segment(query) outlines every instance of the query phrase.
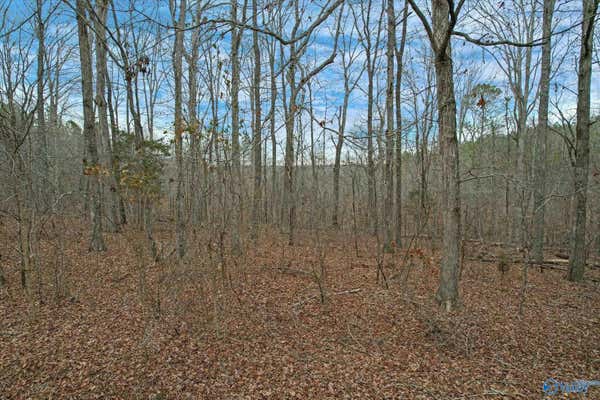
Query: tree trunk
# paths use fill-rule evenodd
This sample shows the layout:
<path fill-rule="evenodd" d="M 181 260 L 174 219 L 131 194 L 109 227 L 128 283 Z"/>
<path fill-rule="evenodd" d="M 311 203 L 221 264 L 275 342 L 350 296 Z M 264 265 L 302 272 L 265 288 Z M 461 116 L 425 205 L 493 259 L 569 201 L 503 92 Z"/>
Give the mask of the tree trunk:
<path fill-rule="evenodd" d="M 272 50 L 269 55 L 270 81 L 271 100 L 270 101 L 270 128 L 271 150 L 271 210 L 271 216 L 274 222 L 276 222 L 278 218 L 278 212 L 277 214 L 278 206 L 276 208 L 278 187 L 277 182 L 277 173 L 276 169 L 277 165 L 277 154 L 276 131 L 275 114 L 276 110 L 277 90 L 275 67 L 275 46 L 273 45 Z"/>
<path fill-rule="evenodd" d="M 573 211 L 574 217 L 571 241 L 571 252 L 569 262 L 569 271 L 568 278 L 572 281 L 582 281 L 584 276 L 586 260 L 586 232 L 588 179 L 590 158 L 589 154 L 590 124 L 590 95 L 592 68 L 592 46 L 594 26 L 599 0 L 583 0 L 583 11 L 582 34 L 579 63 L 578 78 L 578 95 L 576 117 L 577 118 L 574 167 L 574 196 Z"/>
<path fill-rule="evenodd" d="M 180 0 L 180 4 L 178 18 L 175 29 L 175 43 L 173 53 L 174 85 L 174 92 L 175 96 L 174 107 L 175 154 L 176 160 L 177 181 L 176 196 L 176 240 L 177 254 L 179 259 L 183 258 L 186 251 L 184 218 L 183 211 L 183 193 L 184 189 L 182 136 L 184 131 L 182 113 L 182 64 L 184 32 L 186 8 L 186 0 Z M 173 19 L 175 22 L 176 9 L 172 10 Z"/>
<path fill-rule="evenodd" d="M 241 252 L 241 239 L 240 235 L 241 221 L 241 182 L 241 166 L 240 153 L 239 130 L 240 119 L 239 118 L 239 100 L 240 70 L 239 51 L 242 32 L 241 28 L 232 25 L 231 36 L 231 119 L 232 145 L 232 189 L 231 193 L 232 197 L 232 213 L 233 217 L 232 226 L 232 247 L 233 253 L 239 255 Z M 231 17 L 232 21 L 237 21 L 237 0 L 231 0 Z"/>
<path fill-rule="evenodd" d="M 110 231 L 115 232 L 119 230 L 120 221 L 119 208 L 119 198 L 117 190 L 117 183 L 115 179 L 113 164 L 114 160 L 109 133 L 106 94 L 107 68 L 105 28 L 108 8 L 107 0 L 96 0 L 96 18 L 94 18 L 94 28 L 96 36 L 95 46 L 96 50 L 96 102 L 98 113 L 98 127 L 100 131 L 100 136 L 106 144 L 106 155 L 107 169 L 111 172 L 110 177 L 110 217 L 107 219 L 109 223 L 108 227 Z"/>
<path fill-rule="evenodd" d="M 555 0 L 544 0 L 543 21 L 543 35 L 545 41 L 542 47 L 541 68 L 539 95 L 538 126 L 537 125 L 535 140 L 535 156 L 534 177 L 533 226 L 532 257 L 535 262 L 540 263 L 543 261 L 544 228 L 545 206 L 546 159 L 546 146 L 548 127 L 548 115 L 550 83 L 551 61 L 551 43 L 552 23 Z"/>
<path fill-rule="evenodd" d="M 370 53 L 370 49 L 367 49 L 366 54 L 368 67 L 367 108 L 367 174 L 368 206 L 367 208 L 370 227 L 375 234 L 378 230 L 378 222 L 377 203 L 376 188 L 375 184 L 376 180 L 375 175 L 376 173 L 374 161 L 374 143 L 373 114 L 373 104 L 375 100 L 374 95 L 374 82 L 375 66 Z"/>
<path fill-rule="evenodd" d="M 47 142 L 44 97 L 45 38 L 45 32 L 44 21 L 42 15 L 42 11 L 43 0 L 37 0 L 37 14 L 36 12 L 38 45 L 37 56 L 37 102 L 36 106 L 37 112 L 37 128 L 35 138 L 34 148 L 35 152 L 33 165 L 35 166 L 33 179 L 35 195 L 34 201 L 45 207 L 49 206 L 49 189 L 48 191 L 49 177 L 48 148 Z"/>
<path fill-rule="evenodd" d="M 440 282 L 437 294 L 437 300 L 448 311 L 452 310 L 457 304 L 459 298 L 458 287 L 458 273 L 459 269 L 461 236 L 460 229 L 460 195 L 458 146 L 456 132 L 456 104 L 454 90 L 452 54 L 449 36 L 449 9 L 448 2 L 444 0 L 432 0 L 432 16 L 433 34 L 437 44 L 435 54 L 435 65 L 437 89 L 437 102 L 439 122 L 439 139 L 442 168 L 443 255 L 440 271 Z M 441 47 L 441 43 L 446 43 L 445 47 Z"/>
<path fill-rule="evenodd" d="M 408 1 L 405 1 L 403 12 L 403 19 L 400 46 L 396 51 L 396 64 L 397 64 L 395 93 L 396 107 L 396 171 L 395 202 L 396 206 L 395 219 L 395 244 L 399 249 L 402 244 L 401 235 L 402 237 L 402 110 L 401 97 L 403 66 L 403 58 L 406 40 L 408 13 Z"/>
<path fill-rule="evenodd" d="M 192 223 L 194 227 L 199 224 L 202 198 L 200 195 L 200 173 L 199 162 L 201 139 L 201 130 L 199 125 L 197 110 L 197 103 L 198 81 L 197 77 L 198 71 L 199 46 L 200 34 L 200 26 L 193 30 L 190 46 L 191 50 L 186 56 L 188 64 L 188 83 L 189 87 L 188 100 L 188 110 L 190 129 L 190 151 L 191 155 L 190 188 L 189 192 L 190 202 L 190 214 Z M 202 3 L 199 1 L 193 23 L 197 24 L 201 21 Z"/>
<path fill-rule="evenodd" d="M 336 229 L 339 225 L 339 192 L 340 194 L 339 186 L 340 176 L 341 158 L 345 135 L 345 129 L 347 117 L 347 112 L 350 94 L 349 83 L 349 76 L 345 71 L 345 80 L 344 84 L 345 88 L 343 103 L 340 110 L 338 137 L 337 143 L 335 145 L 335 154 L 333 170 L 333 199 L 334 203 L 333 207 L 332 224 Z"/>
<path fill-rule="evenodd" d="M 395 39 L 396 34 L 395 23 L 395 19 L 394 0 L 387 0 L 387 31 L 386 66 L 386 93 L 385 110 L 386 120 L 385 143 L 385 170 L 384 175 L 385 189 L 384 212 L 384 247 L 387 251 L 391 251 L 393 238 L 392 226 L 394 210 L 393 206 L 394 186 L 394 177 L 393 165 L 395 132 L 394 129 L 394 62 L 396 48 Z"/>
<path fill-rule="evenodd" d="M 254 63 L 253 80 L 253 98 L 254 104 L 253 127 L 253 163 L 254 169 L 253 192 L 252 225 L 252 231 L 253 239 L 257 239 L 258 225 L 260 221 L 260 215 L 262 196 L 262 167 L 261 163 L 262 157 L 262 136 L 261 131 L 262 125 L 260 88 L 261 78 L 261 57 L 258 33 L 255 29 L 252 34 L 253 42 Z M 258 0 L 252 0 L 252 21 L 254 26 L 258 26 Z"/>
<path fill-rule="evenodd" d="M 98 158 L 97 144 L 95 130 L 95 121 L 93 103 L 93 96 L 92 65 L 90 43 L 88 33 L 88 21 L 86 21 L 86 4 L 84 0 L 77 0 L 76 4 L 80 60 L 81 68 L 82 96 L 84 120 L 84 136 L 89 162 L 84 159 L 84 172 L 89 178 L 90 183 L 92 226 L 92 232 L 89 251 L 104 251 L 106 248 L 102 234 L 101 197 L 99 181 Z"/>

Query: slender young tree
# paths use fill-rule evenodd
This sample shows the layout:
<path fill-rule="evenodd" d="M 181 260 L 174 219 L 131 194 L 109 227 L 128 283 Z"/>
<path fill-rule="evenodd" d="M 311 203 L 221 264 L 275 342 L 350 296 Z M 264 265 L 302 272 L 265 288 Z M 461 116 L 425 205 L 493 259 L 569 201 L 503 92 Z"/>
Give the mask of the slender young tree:
<path fill-rule="evenodd" d="M 372 14 L 373 10 L 372 4 L 372 0 L 368 0 L 365 2 L 359 2 L 358 5 L 353 5 L 351 9 L 353 13 L 354 22 L 359 32 L 359 41 L 364 47 L 367 78 L 367 119 L 366 123 L 367 135 L 367 181 L 368 201 L 367 210 L 370 226 L 373 232 L 377 232 L 378 228 L 377 200 L 376 187 L 376 170 L 374 156 L 375 151 L 374 142 L 374 107 L 376 102 L 375 93 L 375 83 L 377 66 L 376 61 L 379 55 L 379 46 L 381 37 L 383 16 L 385 8 L 381 7 L 380 14 L 376 20 L 377 22 L 374 38 L 372 22 L 374 18 Z"/>
<path fill-rule="evenodd" d="M 546 179 L 546 164 L 548 125 L 548 118 L 550 83 L 552 42 L 551 40 L 553 12 L 554 12 L 555 0 L 544 0 L 543 15 L 543 24 L 542 33 L 544 40 L 542 47 L 541 64 L 541 70 L 539 92 L 538 124 L 535 134 L 534 184 L 533 217 L 532 259 L 539 264 L 543 261 L 544 227 L 546 195 L 545 191 Z"/>
<path fill-rule="evenodd" d="M 177 177 L 176 180 L 177 185 L 176 194 L 176 240 L 177 254 L 179 259 L 184 257 L 186 250 L 186 244 L 183 203 L 184 187 L 183 156 L 183 141 L 182 137 L 184 132 L 183 117 L 182 80 L 183 43 L 185 30 L 185 18 L 187 10 L 187 5 L 186 0 L 180 0 L 178 8 L 175 4 L 175 0 L 170 0 L 172 19 L 175 23 L 175 42 L 173 52 L 174 89 L 175 95 L 174 113 L 175 149 Z"/>
<path fill-rule="evenodd" d="M 231 82 L 230 86 L 231 92 L 231 117 L 232 151 L 232 210 L 233 219 L 232 230 L 232 249 L 235 254 L 240 254 L 242 250 L 242 246 L 240 232 L 242 199 L 241 176 L 241 164 L 239 132 L 240 122 L 239 99 L 240 77 L 240 63 L 239 54 L 243 29 L 236 24 L 238 17 L 238 7 L 237 0 L 231 0 L 231 20 L 233 21 L 231 29 Z M 246 2 L 244 2 L 243 10 L 245 15 Z"/>
<path fill-rule="evenodd" d="M 37 58 L 37 100 L 36 104 L 37 114 L 37 128 L 35 138 L 34 148 L 36 152 L 34 156 L 35 173 L 34 178 L 34 185 L 36 200 L 42 204 L 46 205 L 49 200 L 49 191 L 47 187 L 50 181 L 49 176 L 48 148 L 47 139 L 47 129 L 45 113 L 45 73 L 44 69 L 45 63 L 45 53 L 46 49 L 45 40 L 45 22 L 43 14 L 43 0 L 37 0 L 36 16 L 37 28 L 36 32 L 38 41 Z"/>
<path fill-rule="evenodd" d="M 395 151 L 396 155 L 395 162 L 395 203 L 396 207 L 395 212 L 395 243 L 398 248 L 402 245 L 402 152 L 402 105 L 401 96 L 403 72 L 403 59 L 405 50 L 408 20 L 408 1 L 405 0 L 402 16 L 402 24 L 401 37 L 399 47 L 395 49 L 397 70 L 396 71 L 395 93 L 396 111 L 396 146 Z"/>
<path fill-rule="evenodd" d="M 252 235 L 255 240 L 257 237 L 259 223 L 262 197 L 262 121 L 260 88 L 261 80 L 261 57 L 259 37 L 257 31 L 253 30 L 252 35 L 254 62 L 252 88 L 253 92 L 254 111 L 253 118 L 253 164 L 254 168 L 253 191 L 252 224 Z M 252 21 L 254 26 L 258 26 L 258 4 L 259 0 L 252 0 Z"/>
<path fill-rule="evenodd" d="M 346 129 L 348 110 L 350 97 L 358 85 L 365 69 L 365 64 L 359 65 L 359 57 L 362 55 L 361 46 L 353 39 L 356 27 L 354 23 L 348 36 L 345 31 L 341 36 L 340 55 L 340 60 L 343 78 L 344 92 L 342 103 L 339 109 L 338 116 L 338 129 L 336 133 L 337 137 L 335 144 L 335 155 L 333 169 L 333 207 L 332 222 L 333 226 L 337 228 L 339 224 L 340 192 L 340 174 L 342 153 L 345 140 L 347 134 Z M 311 142 L 311 154 L 312 162 L 314 165 L 314 144 Z M 326 121 L 319 121 L 323 128 L 325 128 Z M 311 94 L 311 114 L 312 112 L 312 92 Z M 314 123 L 314 116 L 310 121 Z M 312 175 L 316 175 L 315 171 Z"/>
<path fill-rule="evenodd" d="M 394 82 L 395 76 L 394 71 L 394 67 L 396 47 L 396 20 L 394 6 L 394 0 L 387 0 L 386 14 L 387 18 L 386 70 L 385 121 L 386 119 L 385 142 L 385 171 L 384 175 L 385 187 L 384 214 L 384 246 L 387 251 L 392 251 L 393 233 L 393 225 L 394 209 L 393 205 L 394 187 L 394 173 L 393 168 L 394 148 L 394 144 L 396 137 L 394 129 L 395 122 L 394 105 Z"/>
<path fill-rule="evenodd" d="M 306 9 L 296 0 L 293 2 L 294 26 L 290 43 L 286 74 L 289 95 L 285 109 L 285 121 L 286 141 L 284 159 L 284 178 L 283 207 L 288 225 L 288 244 L 293 245 L 295 240 L 296 210 L 294 175 L 294 166 L 296 161 L 294 140 L 296 121 L 300 107 L 298 103 L 299 96 L 307 82 L 317 75 L 334 61 L 337 51 L 338 40 L 340 29 L 341 16 L 338 17 L 336 27 L 332 52 L 327 58 L 313 68 L 307 71 L 298 79 L 299 61 L 306 51 L 308 44 L 312 38 L 312 32 L 344 2 L 340 0 L 336 0 L 328 7 L 324 7 L 313 23 L 308 29 L 301 33 L 300 29 Z"/>

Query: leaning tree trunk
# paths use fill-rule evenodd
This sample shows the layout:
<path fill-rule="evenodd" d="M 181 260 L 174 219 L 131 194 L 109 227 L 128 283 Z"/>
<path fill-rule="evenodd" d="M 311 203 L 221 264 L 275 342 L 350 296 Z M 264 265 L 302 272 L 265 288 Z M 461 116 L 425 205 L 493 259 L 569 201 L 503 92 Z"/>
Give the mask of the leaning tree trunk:
<path fill-rule="evenodd" d="M 99 163 L 95 130 L 95 122 L 93 100 L 92 61 L 89 37 L 88 32 L 88 21 L 86 21 L 86 2 L 83 0 L 77 0 L 76 4 L 80 60 L 81 68 L 82 96 L 84 120 L 84 135 L 87 154 L 90 159 L 89 161 L 84 160 L 84 173 L 89 177 L 90 183 L 92 226 L 92 234 L 89 249 L 92 251 L 104 251 L 106 248 L 102 234 L 101 197 L 99 179 Z"/>
<path fill-rule="evenodd" d="M 586 260 L 586 230 L 587 208 L 587 197 L 589 166 L 590 112 L 590 93 L 592 69 L 592 45 L 594 26 L 599 0 L 583 0 L 583 10 L 582 37 L 580 51 L 578 78 L 578 85 L 577 116 L 574 170 L 574 221 L 572 231 L 568 278 L 572 281 L 583 281 Z"/>

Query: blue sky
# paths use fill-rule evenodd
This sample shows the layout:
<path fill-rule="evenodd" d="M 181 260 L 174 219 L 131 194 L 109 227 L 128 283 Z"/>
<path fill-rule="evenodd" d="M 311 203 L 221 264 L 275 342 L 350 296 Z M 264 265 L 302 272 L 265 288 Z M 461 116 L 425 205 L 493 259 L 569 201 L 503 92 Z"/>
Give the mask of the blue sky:
<path fill-rule="evenodd" d="M 498 47 L 481 48 L 456 37 L 453 41 L 456 75 L 456 90 L 458 101 L 463 94 L 463 82 L 468 75 L 474 82 L 493 84 L 503 90 L 503 96 L 512 97 L 504 72 L 494 57 L 502 61 L 502 53 Z M 553 78 L 553 92 L 550 96 L 558 99 L 556 106 L 568 115 L 574 114 L 576 97 L 576 62 L 578 46 L 579 26 L 570 32 L 555 39 L 554 60 L 565 57 Z M 427 83 L 423 56 L 429 54 L 428 45 L 421 22 L 412 14 L 409 19 L 407 49 L 404 68 L 406 72 L 403 93 L 403 107 L 406 118 L 415 115 L 407 77 L 414 79 L 414 86 L 425 90 Z M 343 97 L 342 55 L 338 54 L 337 59 L 312 81 L 315 115 L 320 120 L 327 120 L 330 127 L 337 130 L 335 115 Z M 172 121 L 172 85 L 170 52 L 172 48 L 172 31 L 162 33 L 161 53 L 154 65 L 166 78 L 159 92 L 159 102 L 154 123 L 158 132 L 171 131 Z M 314 32 L 314 36 L 301 63 L 309 68 L 329 56 L 333 46 L 332 30 L 335 25 L 335 15 Z M 349 131 L 364 129 L 367 107 L 366 92 L 366 73 L 363 73 L 359 85 L 350 97 L 347 127 Z M 76 25 L 73 11 L 63 4 L 58 6 L 46 29 L 54 34 L 67 34 L 65 42 L 76 46 Z M 244 68 L 240 95 L 241 107 L 244 112 L 245 127 L 249 128 L 250 108 L 248 87 L 251 63 L 250 52 L 251 34 L 246 30 L 242 58 Z M 477 37 L 482 35 L 484 27 L 476 18 L 482 10 L 467 6 L 481 7 L 481 3 L 467 3 L 459 28 Z M 137 9 L 166 25 L 171 25 L 167 2 L 160 2 L 158 9 L 154 0 L 139 0 L 134 2 Z M 132 16 L 137 22 L 134 29 L 139 36 L 155 25 L 150 22 L 143 23 L 144 15 L 136 11 L 128 13 L 130 1 L 116 0 L 119 23 L 124 23 Z M 1 0 L 0 5 L 10 4 L 9 18 L 15 24 L 32 14 L 34 7 L 34 0 L 15 1 Z M 560 21 L 556 23 L 556 31 L 571 25 L 579 18 L 578 4 L 558 1 Z M 80 86 L 74 83 L 68 94 L 68 111 L 65 117 L 76 120 L 81 120 Z M 225 26 L 219 26 L 217 36 L 223 36 L 216 43 L 221 61 L 227 66 L 230 49 L 230 39 Z M 267 71 L 266 47 L 263 51 L 263 118 L 267 115 L 270 104 Z M 600 113 L 600 84 L 597 78 L 600 66 L 595 63 L 592 87 L 592 101 L 593 113 Z M 75 51 L 65 67 L 64 80 L 77 80 L 78 57 Z M 375 89 L 381 92 L 384 86 L 385 72 L 385 51 L 380 49 L 377 60 L 380 69 Z M 307 15 L 303 21 L 305 27 L 315 18 L 325 1 L 307 3 Z M 345 38 L 350 45 L 360 46 L 357 33 L 351 30 L 352 18 L 346 18 L 344 25 Z M 201 116 L 208 105 L 206 98 L 206 83 L 201 79 L 199 106 Z M 33 25 L 27 22 L 20 31 L 13 34 L 10 39 L 16 41 L 19 35 L 26 37 L 33 34 Z M 228 8 L 223 6 L 209 11 L 209 17 L 227 16 Z M 496 11 L 510 17 L 515 3 L 507 2 Z M 227 95 L 220 103 L 223 121 L 227 126 Z M 44 7 L 46 13 L 57 5 L 57 0 L 46 0 Z M 33 59 L 28 79 L 34 83 L 35 63 Z M 535 104 L 531 104 L 530 121 L 535 119 Z M 373 30 L 376 25 L 378 12 L 376 8 L 373 12 Z M 399 15 L 404 3 L 396 0 L 396 8 Z M 34 40 L 29 57 L 35 57 L 36 45 Z M 280 112 L 277 117 L 278 127 L 283 125 L 282 116 Z M 534 60 L 539 56 L 540 48 L 535 48 L 533 52 Z M 327 137 L 325 144 L 331 150 L 333 142 Z M 226 91 L 225 78 L 221 77 L 221 89 Z M 124 110 L 122 106 L 120 121 L 125 121 Z M 537 72 L 532 73 L 535 89 Z M 303 120 L 307 125 L 310 120 L 306 115 Z M 214 48 L 209 57 L 216 57 Z M 115 29 L 110 17 L 110 29 Z M 189 47 L 189 32 L 185 46 Z M 383 97 L 379 97 L 379 105 L 383 104 Z M 322 134 L 320 127 L 316 126 L 318 134 Z M 148 52 L 152 49 L 141 49 L 140 52 Z M 122 24 L 123 32 L 129 28 Z M 280 140 L 284 131 L 279 131 Z M 359 55 L 359 62 L 365 56 Z M 205 63 L 200 60 L 201 69 Z M 411 122 L 407 120 L 405 125 L 409 126 Z M 541 12 L 537 16 L 541 21 Z"/>

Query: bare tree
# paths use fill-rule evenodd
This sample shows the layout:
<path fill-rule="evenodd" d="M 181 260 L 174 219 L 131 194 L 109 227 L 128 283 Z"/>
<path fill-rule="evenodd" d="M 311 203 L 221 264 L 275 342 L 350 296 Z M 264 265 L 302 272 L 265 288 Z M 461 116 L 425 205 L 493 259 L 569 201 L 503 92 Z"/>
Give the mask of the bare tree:
<path fill-rule="evenodd" d="M 120 224 L 118 186 L 114 173 L 114 159 L 109 132 L 107 107 L 106 96 L 106 82 L 108 77 L 107 68 L 106 45 L 106 35 L 105 30 L 108 8 L 108 2 L 105 0 L 97 0 L 95 13 L 94 24 L 93 24 L 96 37 L 95 45 L 96 57 L 96 95 L 95 100 L 97 105 L 98 117 L 98 128 L 100 132 L 100 137 L 105 145 L 107 168 L 111 173 L 109 205 L 108 228 L 111 231 L 118 231 Z"/>
<path fill-rule="evenodd" d="M 394 0 L 387 0 L 386 12 L 387 20 L 386 65 L 385 125 L 386 126 L 385 135 L 385 170 L 384 175 L 385 189 L 384 212 L 384 246 L 387 251 L 391 251 L 391 247 L 393 240 L 393 226 L 392 222 L 394 214 L 393 200 L 394 192 L 394 173 L 393 166 L 395 141 L 396 137 L 394 129 L 395 118 L 394 109 L 394 82 L 395 76 L 394 71 L 394 67 L 396 47 L 396 20 L 394 6 Z"/>
<path fill-rule="evenodd" d="M 343 77 L 344 93 L 341 105 L 338 112 L 338 121 L 337 140 L 335 143 L 335 152 L 333 168 L 333 204 L 332 223 L 335 228 L 339 226 L 340 181 L 341 158 L 346 134 L 346 129 L 348 109 L 350 97 L 360 81 L 366 66 L 364 63 L 357 68 L 358 58 L 362 55 L 359 46 L 353 38 L 356 27 L 354 23 L 349 33 L 341 32 L 340 57 Z M 318 123 L 324 128 L 327 122 L 322 120 Z"/>
<path fill-rule="evenodd" d="M 180 260 L 184 256 L 186 251 L 185 234 L 185 228 L 183 210 L 184 173 L 183 168 L 183 151 L 182 138 L 184 131 L 183 121 L 182 76 L 183 47 L 185 20 L 187 5 L 186 0 L 180 0 L 178 8 L 174 0 L 170 0 L 170 6 L 172 18 L 176 26 L 175 30 L 175 42 L 173 52 L 173 62 L 175 89 L 175 114 L 174 118 L 176 169 L 177 167 L 176 212 L 176 223 L 177 253 Z"/>
<path fill-rule="evenodd" d="M 84 125 L 84 134 L 87 152 L 90 161 L 84 159 L 84 174 L 88 176 L 90 181 L 91 208 L 90 208 L 92 220 L 92 233 L 89 247 L 90 251 L 104 251 L 106 248 L 102 234 L 101 196 L 99 178 L 101 172 L 100 167 L 97 146 L 93 100 L 93 88 L 92 59 L 89 34 L 88 36 L 88 28 L 87 9 L 85 0 L 77 0 L 76 5 L 81 73 Z"/>
<path fill-rule="evenodd" d="M 432 0 L 432 20 L 431 25 L 422 10 L 415 4 L 414 0 L 408 0 L 411 6 L 423 24 L 433 50 L 437 89 L 437 103 L 439 123 L 439 134 L 440 152 L 442 167 L 442 189 L 443 237 L 442 262 L 440 270 L 440 282 L 436 297 L 439 302 L 448 312 L 457 306 L 459 298 L 458 287 L 458 277 L 461 249 L 459 160 L 456 130 L 456 103 L 454 89 L 452 53 L 450 43 L 452 34 L 462 7 L 464 0 L 451 7 L 447 0 Z"/>
<path fill-rule="evenodd" d="M 373 232 L 378 230 L 376 183 L 376 170 L 374 160 L 374 125 L 373 120 L 375 101 L 375 87 L 376 62 L 379 52 L 379 45 L 381 37 L 383 16 L 385 9 L 382 7 L 378 18 L 373 18 L 373 14 L 372 0 L 367 0 L 351 8 L 354 18 L 354 23 L 358 26 L 360 42 L 364 46 L 367 77 L 367 120 L 366 124 L 367 134 L 367 164 L 368 186 L 368 203 L 367 208 Z M 375 38 L 373 38 L 372 23 L 373 20 L 377 21 L 375 32 Z"/>
<path fill-rule="evenodd" d="M 242 34 L 244 30 L 235 23 L 237 20 L 238 7 L 237 0 L 231 0 L 231 20 L 235 22 L 231 25 L 231 82 L 230 86 L 231 90 L 231 123 L 232 145 L 232 188 L 231 192 L 233 201 L 232 208 L 233 217 L 232 236 L 232 246 L 234 254 L 240 254 L 242 245 L 240 235 L 241 213 L 241 199 L 242 195 L 241 180 L 241 168 L 240 149 L 239 130 L 240 124 L 239 101 L 240 73 L 240 65 L 239 54 Z M 243 15 L 242 20 L 245 20 L 246 0 L 243 6 Z"/>
<path fill-rule="evenodd" d="M 48 188 L 49 178 L 48 148 L 47 139 L 47 132 L 45 112 L 45 73 L 44 69 L 45 63 L 45 53 L 46 49 L 45 40 L 45 19 L 43 15 L 43 0 L 37 0 L 36 17 L 37 28 L 36 31 L 38 41 L 37 58 L 37 102 L 36 106 L 37 112 L 37 128 L 35 138 L 35 154 L 33 162 L 36 167 L 35 170 L 34 182 L 36 194 L 36 201 L 40 202 L 46 206 L 49 201 L 49 192 Z"/>
<path fill-rule="evenodd" d="M 584 276 L 587 254 L 586 231 L 589 165 L 590 150 L 589 146 L 590 136 L 590 94 L 592 70 L 592 44 L 594 33 L 594 27 L 598 8 L 599 0 L 583 0 L 581 45 L 580 50 L 578 76 L 578 91 L 577 104 L 574 171 L 574 190 L 573 219 L 568 279 L 572 281 L 582 281 Z"/>
<path fill-rule="evenodd" d="M 396 139 L 395 178 L 396 181 L 395 200 L 396 207 L 395 212 L 395 242 L 396 246 L 401 247 L 402 243 L 401 239 L 402 235 L 402 138 L 402 104 L 401 99 L 403 68 L 403 61 L 406 43 L 407 28 L 408 22 L 408 1 L 405 1 L 402 16 L 402 26 L 400 44 L 395 50 L 397 69 L 396 74 L 395 91 L 396 113 Z"/>
<path fill-rule="evenodd" d="M 294 148 L 294 132 L 297 114 L 299 110 L 298 97 L 306 83 L 332 63 L 337 52 L 337 47 L 341 17 L 338 17 L 332 52 L 327 58 L 310 70 L 304 73 L 299 80 L 297 74 L 300 59 L 306 51 L 312 33 L 319 25 L 312 24 L 309 29 L 299 33 L 306 9 L 300 7 L 298 1 L 293 1 L 294 22 L 288 60 L 286 77 L 289 88 L 289 98 L 287 102 L 285 121 L 286 141 L 284 161 L 284 189 L 283 208 L 286 214 L 289 232 L 288 243 L 294 245 L 294 238 L 296 219 L 296 209 L 294 175 L 294 165 L 295 161 Z M 336 10 L 343 1 L 337 0 L 329 7 L 323 7 L 316 21 L 323 21 Z"/>
<path fill-rule="evenodd" d="M 252 211 L 253 237 L 256 238 L 257 234 L 262 198 L 262 167 L 261 163 L 262 153 L 262 144 L 261 95 L 260 91 L 261 77 L 261 54 L 258 33 L 255 29 L 252 33 L 254 62 L 253 77 L 252 87 L 253 91 L 254 110 L 253 117 L 253 143 L 252 147 L 253 153 L 254 177 L 253 184 L 253 202 Z M 252 0 L 252 22 L 254 26 L 258 26 L 258 0 Z"/>
<path fill-rule="evenodd" d="M 545 206 L 546 164 L 548 125 L 548 117 L 550 82 L 550 76 L 552 64 L 551 56 L 552 46 L 551 38 L 553 14 L 554 12 L 555 0 L 544 0 L 542 34 L 545 41 L 542 47 L 539 94 L 538 124 L 535 134 L 534 183 L 533 184 L 534 193 L 533 206 L 533 227 L 532 250 L 532 257 L 535 262 L 541 263 L 543 260 Z"/>

